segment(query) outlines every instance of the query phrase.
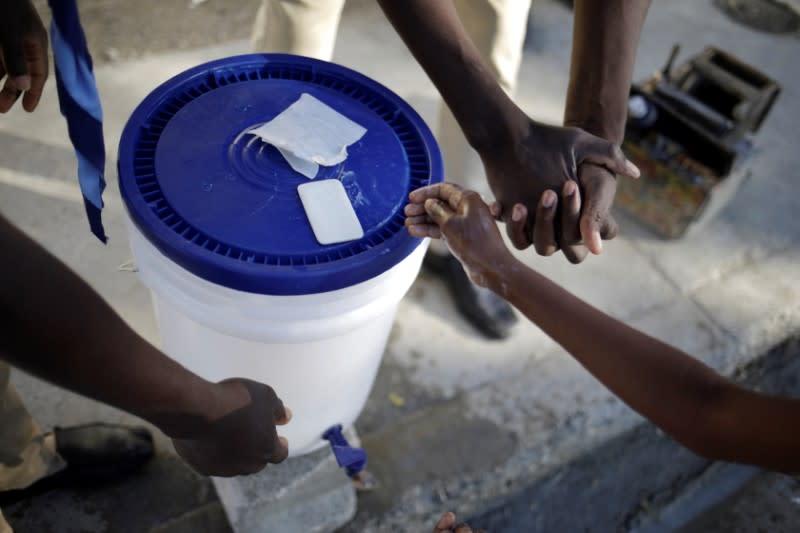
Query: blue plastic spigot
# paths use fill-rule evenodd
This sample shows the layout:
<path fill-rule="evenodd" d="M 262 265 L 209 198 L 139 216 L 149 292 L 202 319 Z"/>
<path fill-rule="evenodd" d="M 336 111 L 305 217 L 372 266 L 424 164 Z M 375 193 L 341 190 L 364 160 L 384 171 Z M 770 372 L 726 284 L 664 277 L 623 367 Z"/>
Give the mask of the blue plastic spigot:
<path fill-rule="evenodd" d="M 352 478 L 354 477 L 365 468 L 367 461 L 367 455 L 364 449 L 351 446 L 348 442 L 343 433 L 343 429 L 341 425 L 337 425 L 330 428 L 323 434 L 323 438 L 329 441 L 333 452 L 339 466 L 346 469 L 347 475 Z"/>

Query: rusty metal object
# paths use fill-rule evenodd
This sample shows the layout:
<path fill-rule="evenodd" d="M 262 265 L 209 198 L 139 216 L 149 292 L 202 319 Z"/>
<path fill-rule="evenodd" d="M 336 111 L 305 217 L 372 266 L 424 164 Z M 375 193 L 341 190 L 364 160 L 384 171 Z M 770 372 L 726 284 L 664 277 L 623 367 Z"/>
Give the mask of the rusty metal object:
<path fill-rule="evenodd" d="M 677 67 L 672 67 L 679 49 L 676 44 L 664 69 L 631 88 L 632 99 L 643 99 L 652 109 L 648 110 L 646 123 L 630 116 L 623 148 L 627 155 L 643 171 L 641 180 L 620 180 L 616 204 L 664 237 L 675 238 L 685 234 L 690 227 L 701 225 L 723 207 L 750 173 L 746 163 L 752 147 L 752 135 L 759 129 L 780 92 L 780 86 L 772 79 L 724 51 L 711 46 Z"/>

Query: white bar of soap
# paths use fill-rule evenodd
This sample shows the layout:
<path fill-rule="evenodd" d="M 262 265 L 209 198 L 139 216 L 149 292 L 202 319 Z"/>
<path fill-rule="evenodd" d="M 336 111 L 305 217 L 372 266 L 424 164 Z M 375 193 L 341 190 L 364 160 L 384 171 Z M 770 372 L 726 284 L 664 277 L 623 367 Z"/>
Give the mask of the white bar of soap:
<path fill-rule="evenodd" d="M 361 239 L 364 235 L 360 222 L 342 183 L 334 179 L 330 179 L 300 184 L 297 189 L 313 231 L 318 242 L 323 245 L 338 243 Z"/>

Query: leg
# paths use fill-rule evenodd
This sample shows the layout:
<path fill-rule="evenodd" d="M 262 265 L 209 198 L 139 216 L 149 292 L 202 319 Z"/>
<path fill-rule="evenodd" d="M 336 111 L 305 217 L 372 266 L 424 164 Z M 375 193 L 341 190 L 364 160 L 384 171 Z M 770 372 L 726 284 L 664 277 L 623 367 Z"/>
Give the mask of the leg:
<path fill-rule="evenodd" d="M 327 60 L 332 58 L 339 21 L 345 0 L 263 0 L 257 14 L 251 41 L 254 50 L 268 52 L 284 52 Z"/>
<path fill-rule="evenodd" d="M 0 491 L 5 491 L 25 488 L 37 481 L 63 468 L 65 464 L 56 451 L 54 434 L 44 434 L 20 401 L 14 388 L 9 382 L 10 370 L 7 364 L 0 362 L 0 434 Z"/>
<path fill-rule="evenodd" d="M 152 438 L 148 430 L 100 423 L 66 428 L 57 428 L 52 432 L 44 434 L 22 404 L 14 388 L 10 383 L 10 367 L 0 360 L 0 503 L 6 504 L 25 499 L 39 492 L 63 485 L 78 483 L 88 484 L 118 479 L 133 472 L 146 463 L 154 454 Z M 11 531 L 0 513 L 0 533 Z"/>

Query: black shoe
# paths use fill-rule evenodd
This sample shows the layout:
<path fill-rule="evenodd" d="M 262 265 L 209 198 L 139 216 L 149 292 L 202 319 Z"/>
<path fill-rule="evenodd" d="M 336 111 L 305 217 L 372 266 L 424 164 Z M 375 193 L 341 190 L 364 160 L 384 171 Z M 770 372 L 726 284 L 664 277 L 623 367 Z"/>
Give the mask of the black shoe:
<path fill-rule="evenodd" d="M 145 427 L 131 427 L 102 423 L 94 423 L 67 428 L 55 428 L 54 433 L 57 453 L 66 461 L 66 467 L 57 473 L 42 479 L 24 489 L 0 492 L 0 504 L 9 504 L 59 487 L 96 485 L 118 480 L 130 475 L 147 463 L 154 455 L 153 437 Z"/>
<path fill-rule="evenodd" d="M 451 293 L 460 312 L 471 324 L 487 338 L 497 340 L 506 338 L 510 335 L 512 326 L 517 322 L 517 318 L 510 304 L 490 290 L 476 285 L 471 281 L 458 260 L 451 254 L 438 254 L 429 251 L 426 255 L 423 264 L 427 270 L 441 278 L 446 284 Z"/>

